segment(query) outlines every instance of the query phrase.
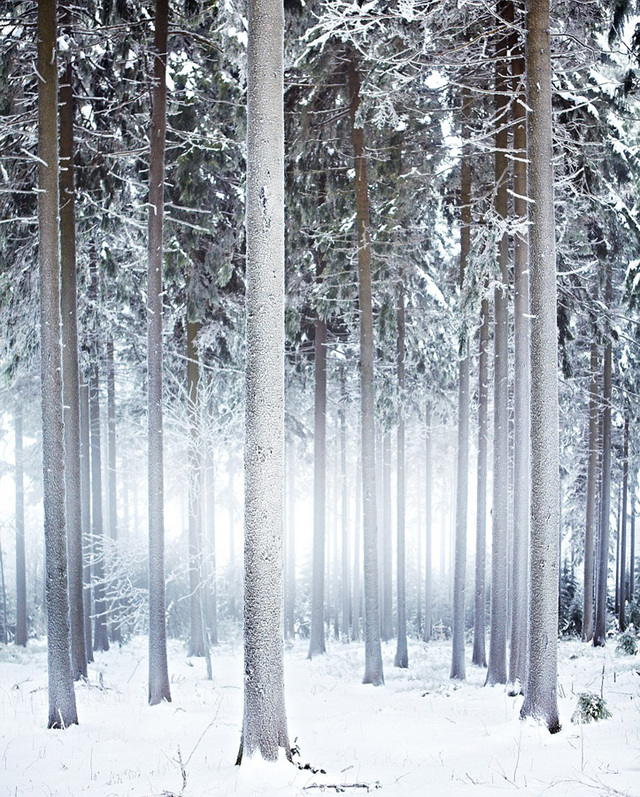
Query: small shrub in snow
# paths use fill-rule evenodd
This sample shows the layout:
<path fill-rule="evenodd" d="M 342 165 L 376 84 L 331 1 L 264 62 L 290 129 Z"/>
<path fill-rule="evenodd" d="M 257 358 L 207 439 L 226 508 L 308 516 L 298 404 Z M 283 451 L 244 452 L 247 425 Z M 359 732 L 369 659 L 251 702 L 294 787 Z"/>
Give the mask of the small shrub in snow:
<path fill-rule="evenodd" d="M 630 625 L 620 636 L 616 648 L 616 653 L 627 655 L 635 655 L 638 650 L 638 642 L 634 626 Z"/>
<path fill-rule="evenodd" d="M 606 705 L 604 698 L 594 693 L 585 692 L 578 695 L 578 704 L 573 714 L 571 719 L 574 724 L 584 724 L 608 718 L 612 716 Z"/>

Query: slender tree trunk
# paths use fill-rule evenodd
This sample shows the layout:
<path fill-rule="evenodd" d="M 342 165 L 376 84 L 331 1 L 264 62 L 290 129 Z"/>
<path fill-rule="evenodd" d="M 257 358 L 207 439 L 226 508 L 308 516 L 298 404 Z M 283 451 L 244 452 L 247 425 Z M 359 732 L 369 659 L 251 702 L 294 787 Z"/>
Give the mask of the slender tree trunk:
<path fill-rule="evenodd" d="M 228 483 L 229 517 L 229 588 L 230 612 L 233 619 L 237 620 L 236 592 L 237 582 L 237 574 L 235 550 L 235 492 L 234 488 L 235 480 L 235 461 L 234 454 L 230 443 L 228 455 Z"/>
<path fill-rule="evenodd" d="M 432 549 L 432 531 L 433 527 L 432 520 L 432 413 L 431 400 L 427 398 L 425 406 L 425 610 L 423 639 L 426 643 L 432 639 L 432 614 L 432 586 L 433 582 Z"/>
<path fill-rule="evenodd" d="M 65 513 L 64 444 L 60 300 L 60 258 L 58 234 L 59 202 L 57 39 L 56 0 L 42 0 L 38 4 L 37 38 L 38 42 L 37 66 L 38 82 L 38 252 L 40 276 L 42 431 L 47 628 L 48 658 L 49 728 L 63 728 L 78 722 L 70 655 L 70 642 Z"/>
<path fill-rule="evenodd" d="M 288 533 L 286 550 L 287 556 L 287 569 L 285 615 L 285 627 L 288 635 L 291 639 L 295 639 L 295 614 L 296 580 L 295 576 L 296 564 L 296 536 L 295 519 L 296 485 L 295 475 L 296 467 L 296 455 L 295 444 L 292 440 L 289 447 L 290 454 L 289 461 L 289 474 L 288 529 Z"/>
<path fill-rule="evenodd" d="M 466 676 L 465 667 L 465 611 L 467 535 L 469 435 L 469 387 L 470 371 L 467 332 L 463 322 L 459 333 L 458 372 L 458 427 L 457 434 L 456 503 L 453 605 L 451 678 L 464 680 Z M 461 318 L 463 314 L 465 275 L 470 252 L 471 198 L 471 185 L 470 138 L 471 94 L 465 87 L 462 92 L 463 139 L 464 143 L 461 167 L 460 211 L 461 215 L 459 279 Z"/>
<path fill-rule="evenodd" d="M 626 627 L 627 576 L 626 571 L 627 547 L 627 507 L 628 485 L 629 457 L 629 409 L 625 414 L 623 460 L 623 473 L 622 496 L 621 519 L 620 548 L 620 575 L 619 598 L 619 613 L 618 617 L 620 630 L 624 631 Z"/>
<path fill-rule="evenodd" d="M 609 331 L 608 334 L 604 355 L 602 434 L 600 520 L 599 525 L 598 556 L 596 582 L 596 598 L 593 642 L 594 646 L 604 646 L 606 641 L 607 587 L 609 555 L 611 486 L 611 425 L 612 373 L 612 343 Z M 610 309 L 612 301 L 612 278 L 610 260 L 606 266 L 605 289 L 605 305 Z"/>
<path fill-rule="evenodd" d="M 617 617 L 619 614 L 620 599 L 621 569 L 620 547 L 621 531 L 621 518 L 622 490 L 621 485 L 618 486 L 618 497 L 616 517 L 616 537 L 615 566 L 615 584 L 614 613 Z"/>
<path fill-rule="evenodd" d="M 381 686 L 384 682 L 380 635 L 380 617 L 378 591 L 378 567 L 375 469 L 375 404 L 373 326 L 371 283 L 371 256 L 367 166 L 364 142 L 364 131 L 357 121 L 357 114 L 360 102 L 360 77 L 355 55 L 351 52 L 348 64 L 348 76 L 355 172 L 356 213 L 358 237 L 358 275 L 360 326 L 361 422 L 364 561 L 364 606 L 365 670 L 363 682 Z"/>
<path fill-rule="evenodd" d="M 516 100 L 513 106 L 514 194 L 514 208 L 516 219 L 521 226 L 514 243 L 514 368 L 513 391 L 513 533 L 512 568 L 511 631 L 509 669 L 509 680 L 515 692 L 519 692 L 526 682 L 527 646 L 529 519 L 530 513 L 530 353 L 529 286 L 528 246 L 526 230 L 527 213 L 526 102 L 523 78 L 525 70 L 524 54 L 520 36 L 515 35 L 514 50 L 517 57 L 513 64 L 513 89 L 516 94 Z"/>
<path fill-rule="evenodd" d="M 529 0 L 527 8 L 527 100 L 530 111 L 527 131 L 528 153 L 529 216 L 530 276 L 532 328 L 531 333 L 531 515 L 529 645 L 527 681 L 521 715 L 543 721 L 552 733 L 560 729 L 557 701 L 557 542 L 559 493 L 557 335 L 557 315 L 551 83 L 549 0 Z"/>
<path fill-rule="evenodd" d="M 353 608 L 352 639 L 359 642 L 360 636 L 361 598 L 360 555 L 361 508 L 362 494 L 362 488 L 361 465 L 359 461 L 356 464 L 355 507 L 354 540 L 353 592 Z"/>
<path fill-rule="evenodd" d="M 347 403 L 345 370 L 343 366 L 340 371 L 341 385 L 341 403 L 339 411 L 340 437 L 340 464 L 341 486 L 341 520 L 342 542 L 342 631 L 343 637 L 347 642 L 350 637 L 350 627 L 352 618 L 350 576 L 349 523 L 349 490 L 347 468 L 347 439 L 346 416 L 346 401 Z"/>
<path fill-rule="evenodd" d="M 19 382 L 16 388 L 16 396 L 14 406 L 15 460 L 15 501 L 16 555 L 16 623 L 15 644 L 26 648 L 28 636 L 27 613 L 26 576 L 25 532 L 24 487 L 23 421 L 23 412 L 21 392 Z"/>
<path fill-rule="evenodd" d="M 400 273 L 398 285 L 397 314 L 397 369 L 398 403 L 397 455 L 397 644 L 394 665 L 401 668 L 408 668 L 407 628 L 406 615 L 405 534 L 405 432 L 404 411 L 405 369 L 405 306 L 403 277 Z"/>
<path fill-rule="evenodd" d="M 247 326 L 245 470 L 244 715 L 241 747 L 237 763 L 258 750 L 265 760 L 276 760 L 281 747 L 290 759 L 284 696 L 283 583 L 284 490 L 284 219 L 283 6 L 280 0 L 248 0 L 248 14 L 246 231 L 247 235 Z"/>
<path fill-rule="evenodd" d="M 508 610 L 507 606 L 509 469 L 508 309 L 509 262 L 508 234 L 504 231 L 498 243 L 498 274 L 494 296 L 495 318 L 494 349 L 494 420 L 493 467 L 491 616 L 487 685 L 504 684 L 507 680 L 507 666 L 506 657 Z M 501 36 L 496 47 L 495 102 L 497 131 L 495 137 L 495 213 L 503 221 L 508 216 L 508 108 L 510 87 L 508 78 L 507 37 Z M 507 0 L 498 0 L 498 15 L 504 19 L 510 4 Z"/>
<path fill-rule="evenodd" d="M 219 641 L 218 626 L 217 597 L 217 565 L 216 532 L 215 481 L 215 467 L 212 442 L 208 440 L 206 448 L 205 485 L 206 505 L 206 513 L 208 580 L 209 586 L 207 606 L 207 613 L 211 645 L 218 645 Z"/>
<path fill-rule="evenodd" d="M 591 344 L 590 367 L 591 375 L 589 394 L 588 460 L 585 529 L 584 574 L 582 640 L 589 643 L 593 638 L 594 600 L 594 554 L 595 544 L 597 473 L 598 461 L 598 381 L 597 377 L 598 361 L 598 349 L 594 331 L 594 337 Z"/>
<path fill-rule="evenodd" d="M 314 522 L 310 641 L 308 658 L 325 653 L 325 631 L 324 624 L 325 602 L 325 576 L 326 520 L 326 385 L 326 322 L 316 314 L 315 325 L 315 364 L 314 368 L 315 382 L 314 413 Z M 317 280 L 321 279 L 321 264 L 319 260 L 318 267 Z"/>
<path fill-rule="evenodd" d="M 382 439 L 382 556 L 382 611 L 381 638 L 386 641 L 392 638 L 394 634 L 393 623 L 393 590 L 392 567 L 392 533 L 391 510 L 391 484 L 392 462 L 391 433 L 385 429 Z"/>
<path fill-rule="evenodd" d="M 115 365 L 113 337 L 109 332 L 106 342 L 107 398 L 107 492 L 108 496 L 110 553 L 108 564 L 110 571 L 117 567 L 118 550 L 117 546 L 118 534 L 117 509 L 116 435 Z M 115 616 L 110 623 L 110 632 L 112 641 L 120 643 L 122 638 L 121 621 L 122 606 L 118 597 L 114 599 Z"/>
<path fill-rule="evenodd" d="M 635 474 L 631 481 L 630 511 L 631 515 L 630 534 L 630 555 L 629 590 L 629 597 L 630 601 L 635 601 L 635 517 L 636 513 L 635 498 L 635 486 L 637 482 L 637 474 Z"/>
<path fill-rule="evenodd" d="M 91 465 L 90 432 L 89 389 L 88 381 L 82 377 L 79 388 L 80 410 L 80 453 L 81 475 L 81 513 L 83 552 L 83 583 L 84 587 L 83 596 L 85 649 L 88 663 L 94 662 L 91 620 L 92 612 L 92 562 L 91 499 Z"/>

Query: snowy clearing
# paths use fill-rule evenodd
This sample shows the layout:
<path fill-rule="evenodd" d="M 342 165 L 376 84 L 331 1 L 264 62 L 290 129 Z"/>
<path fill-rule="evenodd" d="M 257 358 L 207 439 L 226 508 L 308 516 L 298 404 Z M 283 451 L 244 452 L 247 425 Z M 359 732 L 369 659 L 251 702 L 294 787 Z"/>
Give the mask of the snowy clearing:
<path fill-rule="evenodd" d="M 46 646 L 32 640 L 26 652 L 12 647 L 0 648 L 0 797 L 117 796 L 271 795 L 278 797 L 337 793 L 335 785 L 352 794 L 403 795 L 488 796 L 508 792 L 530 795 L 640 795 L 640 656 L 617 656 L 613 640 L 602 650 L 573 641 L 560 643 L 559 703 L 563 730 L 553 737 L 541 727 L 518 720 L 521 698 L 509 697 L 503 687 L 483 688 L 485 671 L 467 664 L 467 683 L 449 681 L 450 644 L 409 642 L 410 670 L 393 668 L 395 641 L 383 645 L 386 687 L 362 686 L 363 646 L 331 642 L 328 655 L 307 661 L 307 643 L 301 640 L 286 652 L 286 698 L 291 742 L 297 739 L 300 764 L 325 769 L 325 773 L 295 768 L 288 763 L 266 764 L 255 758 L 235 768 L 242 715 L 242 643 L 221 645 L 212 652 L 214 681 L 207 681 L 204 659 L 187 659 L 181 643 L 170 643 L 169 655 L 173 703 L 148 708 L 146 639 L 140 638 L 102 655 L 90 667 L 90 683 L 77 686 L 80 725 L 64 731 L 47 731 Z M 575 725 L 570 721 L 580 692 L 600 693 L 604 666 L 604 694 L 612 719 L 589 725 Z"/>

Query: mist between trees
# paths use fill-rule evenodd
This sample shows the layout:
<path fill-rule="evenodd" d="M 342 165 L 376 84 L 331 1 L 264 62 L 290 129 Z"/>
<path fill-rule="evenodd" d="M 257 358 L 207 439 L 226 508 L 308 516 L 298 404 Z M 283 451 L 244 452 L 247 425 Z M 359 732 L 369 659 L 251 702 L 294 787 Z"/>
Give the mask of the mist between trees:
<path fill-rule="evenodd" d="M 556 637 L 573 633 L 597 647 L 638 619 L 635 542 L 638 476 L 638 374 L 637 59 L 640 40 L 631 4 L 500 1 L 496 4 L 385 0 L 360 3 L 261 0 L 144 5 L 132 0 L 81 6 L 46 1 L 1 5 L 0 309 L 2 336 L 2 608 L 0 638 L 6 646 L 46 634 L 49 644 L 49 728 L 78 723 L 73 681 L 84 678 L 94 656 L 141 633 L 149 636 L 149 703 L 171 701 L 167 637 L 184 639 L 189 656 L 204 656 L 212 676 L 211 646 L 240 632 L 244 638 L 245 709 L 238 761 L 258 750 L 266 760 L 291 755 L 285 711 L 284 640 L 308 639 L 308 658 L 326 654 L 326 639 L 364 642 L 363 683 L 384 685 L 381 642 L 396 639 L 395 667 L 410 667 L 407 639 L 452 638 L 451 679 L 465 679 L 465 649 L 473 643 L 473 665 L 487 668 L 487 682 L 524 696 L 521 712 L 558 731 Z"/>

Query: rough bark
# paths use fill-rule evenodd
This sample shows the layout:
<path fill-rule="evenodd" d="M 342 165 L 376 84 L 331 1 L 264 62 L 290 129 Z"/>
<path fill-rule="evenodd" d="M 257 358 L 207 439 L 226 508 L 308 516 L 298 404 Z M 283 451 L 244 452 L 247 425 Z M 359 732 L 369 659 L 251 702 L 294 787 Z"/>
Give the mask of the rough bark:
<path fill-rule="evenodd" d="M 508 250 L 508 235 L 505 231 L 498 242 L 496 287 L 494 293 L 494 407 L 492 533 L 490 638 L 487 677 L 487 685 L 504 684 L 507 680 L 507 663 L 506 654 L 508 611 L 507 607 L 509 466 L 508 316 L 509 255 Z M 508 94 L 510 87 L 507 72 L 507 38 L 501 36 L 496 47 L 495 98 L 496 123 L 495 146 L 495 189 L 494 210 L 500 220 L 506 219 L 508 212 Z M 504 18 L 509 2 L 498 0 L 498 14 Z"/>
<path fill-rule="evenodd" d="M 458 386 L 458 407 L 456 491 L 455 541 L 453 584 L 452 654 L 450 678 L 465 680 L 465 613 L 468 489 L 469 429 L 469 391 L 470 369 L 468 350 L 467 331 L 463 320 L 459 335 Z M 471 164 L 470 160 L 469 127 L 472 101 L 470 91 L 464 87 L 462 94 L 463 138 L 464 142 L 461 169 L 460 211 L 461 216 L 459 280 L 461 311 L 462 307 L 465 276 L 470 252 L 471 198 Z"/>
<path fill-rule="evenodd" d="M 584 577 L 582 638 L 584 642 L 589 642 L 593 639 L 594 625 L 594 566 L 596 515 L 596 499 L 598 458 L 599 454 L 598 447 L 598 349 L 594 331 L 594 337 L 591 344 L 590 363 L 591 377 L 589 391 L 588 459 L 585 519 Z"/>
<path fill-rule="evenodd" d="M 384 683 L 380 635 L 376 501 L 374 356 L 371 281 L 371 256 L 367 164 L 364 142 L 364 131 L 357 117 L 360 100 L 360 78 L 355 53 L 350 53 L 348 64 L 348 82 L 355 171 L 355 185 L 358 255 L 358 290 L 360 321 L 361 428 L 362 490 L 364 561 L 364 613 L 365 669 L 363 683 L 377 685 Z"/>
<path fill-rule="evenodd" d="M 530 111 L 527 126 L 529 205 L 529 255 L 532 327 L 531 332 L 531 513 L 529 639 L 527 682 L 521 716 L 537 718 L 553 733 L 560 729 L 557 700 L 558 559 L 557 550 L 559 487 L 556 259 L 553 178 L 553 155 L 549 0 L 530 0 L 527 7 L 527 100 Z"/>
<path fill-rule="evenodd" d="M 314 369 L 315 383 L 314 406 L 314 499 L 313 552 L 310 641 L 308 658 L 325 653 L 325 629 L 324 625 L 325 593 L 326 504 L 326 394 L 327 390 L 326 324 L 322 318 L 316 315 L 315 324 Z M 320 279 L 321 268 L 319 263 L 317 279 Z"/>
<path fill-rule="evenodd" d="M 403 406 L 405 385 L 405 325 L 404 286 L 401 274 L 398 285 L 397 314 L 397 374 L 398 396 L 397 459 L 397 553 L 397 645 L 394 663 L 395 667 L 408 668 L 408 661 L 406 607 L 405 516 L 405 427 Z"/>
<path fill-rule="evenodd" d="M 244 627 L 244 710 L 242 739 L 238 762 L 258 750 L 265 760 L 277 760 L 280 747 L 290 759 L 284 696 L 283 583 L 284 490 L 284 223 L 283 6 L 279 0 L 249 0 L 248 6 L 246 231 L 247 235 L 247 322 L 245 462 Z"/>
<path fill-rule="evenodd" d="M 23 423 L 23 412 L 21 391 L 18 383 L 14 407 L 15 461 L 14 477 L 15 481 L 15 518 L 16 540 L 16 623 L 15 644 L 26 648 L 28 636 L 27 613 L 25 534 L 24 485 Z"/>
<path fill-rule="evenodd" d="M 37 70 L 38 78 L 38 253 L 40 276 L 42 438 L 43 460 L 43 483 L 48 661 L 49 728 L 63 728 L 78 722 L 71 666 L 65 515 L 64 445 L 60 301 L 60 258 L 58 232 L 59 202 L 57 45 L 56 0 L 41 0 L 38 5 L 37 33 L 38 37 Z"/>
<path fill-rule="evenodd" d="M 167 660 L 166 639 L 164 559 L 164 494 L 162 381 L 163 363 L 162 351 L 163 283 L 164 158 L 166 127 L 166 72 L 168 21 L 168 0 L 156 0 L 156 8 L 154 40 L 152 110 L 150 138 L 148 241 L 147 314 L 148 455 L 149 612 L 149 705 L 171 700 Z"/>

